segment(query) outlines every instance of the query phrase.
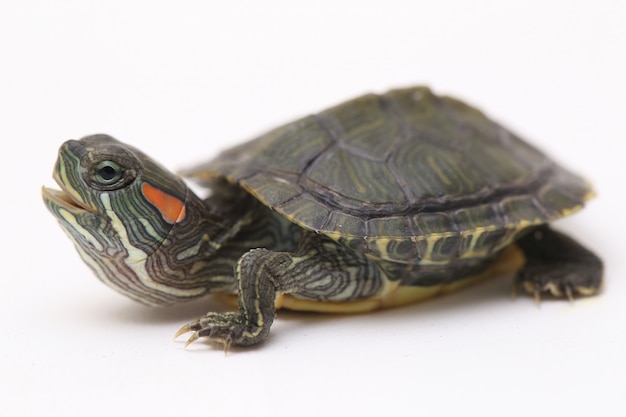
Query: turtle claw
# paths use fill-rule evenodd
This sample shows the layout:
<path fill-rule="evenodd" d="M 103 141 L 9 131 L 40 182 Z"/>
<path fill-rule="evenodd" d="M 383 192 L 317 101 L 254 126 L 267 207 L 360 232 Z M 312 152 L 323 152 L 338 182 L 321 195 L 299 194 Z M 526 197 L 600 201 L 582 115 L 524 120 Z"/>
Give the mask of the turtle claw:
<path fill-rule="evenodd" d="M 199 339 L 198 332 L 194 332 L 186 341 L 184 347 L 184 348 L 188 348 L 187 347 L 198 339 Z"/>
<path fill-rule="evenodd" d="M 237 344 L 243 332 L 243 327 L 240 314 L 236 313 L 207 313 L 206 315 L 196 320 L 181 327 L 176 333 L 174 339 L 188 332 L 193 332 L 191 336 L 186 341 L 184 347 L 186 348 L 201 337 L 207 338 L 209 342 L 217 343 L 223 345 L 226 354 L 232 345 Z"/>
<path fill-rule="evenodd" d="M 188 323 L 180 328 L 174 335 L 174 339 L 176 339 L 182 335 L 189 332 L 193 331 L 192 335 L 187 339 L 184 345 L 184 348 L 186 348 L 191 344 L 197 340 L 199 339 L 198 331 L 194 328 L 193 323 Z"/>
<path fill-rule="evenodd" d="M 593 295 L 599 290 L 598 286 L 587 278 L 593 274 L 585 268 L 580 266 L 573 266 L 569 265 L 563 266 L 559 269 L 550 269 L 543 265 L 531 265 L 526 267 L 520 272 L 516 278 L 513 293 L 514 295 L 520 286 L 528 293 L 533 295 L 536 305 L 540 306 L 541 298 L 542 294 L 549 294 L 558 298 L 566 298 L 570 303 L 574 302 L 577 296 Z"/>
<path fill-rule="evenodd" d="M 190 323 L 183 326 L 175 333 L 174 338 L 175 339 L 176 339 L 182 335 L 191 331 L 193 331 L 191 324 L 192 323 Z"/>
<path fill-rule="evenodd" d="M 534 292 L 533 293 L 535 303 L 538 309 L 539 308 L 541 307 L 541 292 L 539 288 L 535 288 Z"/>

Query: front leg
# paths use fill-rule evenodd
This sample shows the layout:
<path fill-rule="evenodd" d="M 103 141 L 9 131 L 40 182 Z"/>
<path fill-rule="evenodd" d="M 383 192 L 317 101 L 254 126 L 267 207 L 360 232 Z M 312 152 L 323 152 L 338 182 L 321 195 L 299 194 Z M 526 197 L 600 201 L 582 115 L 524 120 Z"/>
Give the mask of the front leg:
<path fill-rule="evenodd" d="M 275 302 L 278 294 L 289 294 L 308 300 L 334 302 L 351 301 L 370 297 L 380 291 L 383 285 L 383 280 L 381 270 L 363 255 L 352 251 L 325 238 L 309 235 L 296 253 L 276 252 L 263 249 L 250 250 L 240 258 L 235 269 L 236 278 L 238 283 L 238 295 L 239 313 L 210 313 L 182 328 L 177 335 L 190 331 L 194 332 L 188 343 L 202 337 L 224 345 L 227 350 L 230 345 L 243 346 L 255 345 L 267 339 L 275 314 Z"/>

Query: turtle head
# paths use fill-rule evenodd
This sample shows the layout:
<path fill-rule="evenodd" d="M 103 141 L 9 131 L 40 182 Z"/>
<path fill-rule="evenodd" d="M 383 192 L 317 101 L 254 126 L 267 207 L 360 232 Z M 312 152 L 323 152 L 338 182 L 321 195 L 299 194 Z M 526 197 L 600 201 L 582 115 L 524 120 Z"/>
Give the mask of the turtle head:
<path fill-rule="evenodd" d="M 168 171 L 143 153 L 106 135 L 92 135 L 79 140 L 69 140 L 61 146 L 53 175 L 61 190 L 43 188 L 42 193 L 46 205 L 75 245 L 82 258 L 101 280 L 118 291 L 147 305 L 169 304 L 202 295 L 212 288 L 208 271 L 211 256 L 219 246 L 212 237 L 223 234 L 225 226 L 221 218 L 193 193 L 179 177 Z"/>

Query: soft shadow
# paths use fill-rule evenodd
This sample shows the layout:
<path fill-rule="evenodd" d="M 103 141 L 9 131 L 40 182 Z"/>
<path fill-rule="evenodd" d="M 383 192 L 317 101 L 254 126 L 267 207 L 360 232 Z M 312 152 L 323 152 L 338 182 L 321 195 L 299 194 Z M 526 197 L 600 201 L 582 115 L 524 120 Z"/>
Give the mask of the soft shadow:
<path fill-rule="evenodd" d="M 114 320 L 118 320 L 124 322 L 151 325 L 149 324 L 158 325 L 171 323 L 178 324 L 189 322 L 201 316 L 210 311 L 221 312 L 232 311 L 233 308 L 219 299 L 209 295 L 189 302 L 169 306 L 157 307 L 150 307 L 134 303 L 126 303 L 122 305 L 118 305 L 118 308 L 108 310 L 106 314 Z"/>

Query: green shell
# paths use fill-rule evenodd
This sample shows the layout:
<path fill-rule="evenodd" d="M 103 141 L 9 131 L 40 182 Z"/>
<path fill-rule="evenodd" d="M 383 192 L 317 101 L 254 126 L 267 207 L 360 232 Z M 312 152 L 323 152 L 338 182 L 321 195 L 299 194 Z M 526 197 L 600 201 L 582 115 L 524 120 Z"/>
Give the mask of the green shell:
<path fill-rule="evenodd" d="M 578 210 L 593 194 L 587 182 L 559 166 L 545 155 L 487 117 L 476 109 L 453 98 L 436 96 L 427 87 L 391 90 L 385 95 L 366 95 L 280 127 L 256 139 L 223 152 L 215 159 L 185 173 L 198 179 L 226 178 L 230 182 L 239 184 L 262 202 L 303 228 L 324 234 L 339 242 L 378 258 L 404 263 L 445 263 L 455 259 L 487 256 L 511 243 L 521 229 L 554 220 Z"/>

